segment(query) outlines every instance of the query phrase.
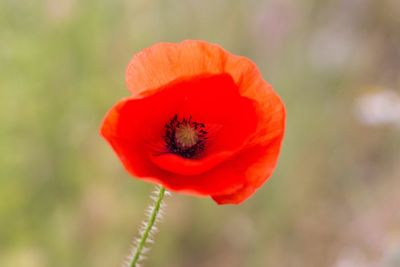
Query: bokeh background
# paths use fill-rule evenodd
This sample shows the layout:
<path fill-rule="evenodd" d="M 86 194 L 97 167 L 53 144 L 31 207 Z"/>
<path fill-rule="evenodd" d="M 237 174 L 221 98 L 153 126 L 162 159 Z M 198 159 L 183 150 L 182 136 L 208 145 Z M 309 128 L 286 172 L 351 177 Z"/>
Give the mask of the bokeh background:
<path fill-rule="evenodd" d="M 233 53 L 247 56 L 257 63 L 265 78 L 272 83 L 285 102 L 288 110 L 287 131 L 279 164 L 274 176 L 250 199 L 240 206 L 217 206 L 211 200 L 173 194 L 168 200 L 168 209 L 155 244 L 145 265 L 149 267 L 265 267 L 269 266 L 296 267 L 399 267 L 400 260 L 400 0 L 186 0 L 42 0 L 28 1 L 0 0 L 0 267 L 60 267 L 83 266 L 103 267 L 118 266 L 126 255 L 131 239 L 136 233 L 153 186 L 130 178 L 108 145 L 99 137 L 98 128 L 105 113 L 117 100 L 129 94 L 124 85 L 124 70 L 131 56 L 141 49 L 157 42 L 202 39 L 220 44 Z"/>

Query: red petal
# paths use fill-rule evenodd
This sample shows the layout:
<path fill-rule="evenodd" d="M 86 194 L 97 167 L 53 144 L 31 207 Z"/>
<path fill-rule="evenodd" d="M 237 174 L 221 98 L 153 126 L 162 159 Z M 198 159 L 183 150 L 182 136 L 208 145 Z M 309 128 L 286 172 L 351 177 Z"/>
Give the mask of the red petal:
<path fill-rule="evenodd" d="M 235 192 L 230 194 L 214 195 L 211 197 L 219 204 L 238 204 L 242 202 L 252 195 L 272 174 L 277 162 L 280 151 L 282 141 L 285 128 L 285 121 L 286 115 L 284 105 L 278 96 L 274 94 L 269 94 L 268 102 L 264 101 L 264 107 L 261 108 L 269 112 L 264 112 L 262 117 L 260 117 L 260 122 L 257 133 L 249 143 L 247 151 L 242 151 L 237 158 L 237 163 L 231 163 L 234 164 L 241 164 L 246 167 L 246 171 L 243 172 L 245 177 L 244 180 L 243 187 Z M 254 142 L 254 146 L 250 145 Z"/>
<path fill-rule="evenodd" d="M 143 50 L 132 58 L 126 70 L 126 81 L 128 89 L 135 95 L 146 94 L 158 89 L 167 84 L 183 77 L 195 77 L 199 75 L 228 73 L 243 92 L 247 90 L 252 83 L 262 79 L 254 63 L 247 58 L 231 54 L 218 45 L 196 40 L 187 40 L 180 43 L 159 43 Z"/>
<path fill-rule="evenodd" d="M 281 143 L 281 139 L 277 138 L 267 147 L 254 147 L 242 152 L 231 164 L 237 164 L 242 166 L 246 169 L 242 169 L 243 179 L 245 182 L 241 188 L 230 194 L 214 195 L 211 197 L 219 204 L 239 204 L 251 196 L 267 179 L 271 177 L 273 171 L 276 165 Z"/>

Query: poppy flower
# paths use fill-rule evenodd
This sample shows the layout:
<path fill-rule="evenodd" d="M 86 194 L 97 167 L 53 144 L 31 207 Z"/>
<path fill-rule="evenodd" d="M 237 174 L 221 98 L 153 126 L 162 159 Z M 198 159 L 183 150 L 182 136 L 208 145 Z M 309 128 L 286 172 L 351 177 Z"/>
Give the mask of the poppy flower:
<path fill-rule="evenodd" d="M 219 204 L 239 204 L 253 194 L 272 174 L 277 162 L 285 126 L 285 108 L 280 98 L 269 84 L 263 79 L 254 63 L 245 57 L 233 55 L 219 46 L 202 41 L 187 40 L 180 43 L 160 43 L 147 48 L 135 55 L 127 67 L 126 76 L 127 86 L 132 95 L 116 104 L 107 114 L 102 125 L 101 133 L 111 145 L 129 173 L 136 178 L 161 185 L 172 191 L 204 196 L 210 196 Z"/>

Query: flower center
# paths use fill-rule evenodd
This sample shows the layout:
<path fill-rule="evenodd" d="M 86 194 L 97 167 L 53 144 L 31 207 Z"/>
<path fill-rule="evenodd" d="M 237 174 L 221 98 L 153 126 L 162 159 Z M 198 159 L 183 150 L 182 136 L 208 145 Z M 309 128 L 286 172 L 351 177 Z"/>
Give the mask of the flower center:
<path fill-rule="evenodd" d="M 207 132 L 204 124 L 193 121 L 191 117 L 187 118 L 179 119 L 177 114 L 165 125 L 165 133 L 164 138 L 167 150 L 172 153 L 179 155 L 185 158 L 194 158 L 198 156 L 204 150 L 207 137 Z"/>
<path fill-rule="evenodd" d="M 196 144 L 198 140 L 198 135 L 197 131 L 188 124 L 184 125 L 181 125 L 176 128 L 175 135 L 176 140 L 178 145 L 183 148 L 187 148 L 192 146 Z"/>

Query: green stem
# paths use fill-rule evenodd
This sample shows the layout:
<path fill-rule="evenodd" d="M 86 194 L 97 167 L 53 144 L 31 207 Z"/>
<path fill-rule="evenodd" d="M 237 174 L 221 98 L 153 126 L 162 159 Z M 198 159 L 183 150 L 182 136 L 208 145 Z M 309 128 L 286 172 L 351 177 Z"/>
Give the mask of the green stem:
<path fill-rule="evenodd" d="M 129 266 L 132 267 L 136 267 L 141 256 L 146 243 L 148 239 L 152 232 L 158 217 L 162 205 L 162 201 L 165 195 L 165 188 L 161 186 L 158 192 L 158 195 L 155 200 L 154 206 L 151 210 L 150 214 L 149 215 L 148 221 L 139 239 L 136 249 L 132 258 L 132 261 Z"/>

